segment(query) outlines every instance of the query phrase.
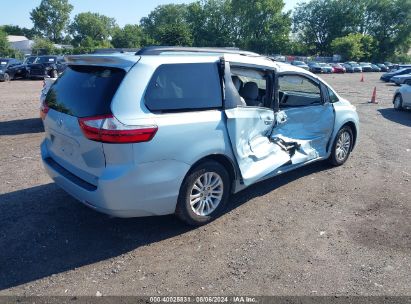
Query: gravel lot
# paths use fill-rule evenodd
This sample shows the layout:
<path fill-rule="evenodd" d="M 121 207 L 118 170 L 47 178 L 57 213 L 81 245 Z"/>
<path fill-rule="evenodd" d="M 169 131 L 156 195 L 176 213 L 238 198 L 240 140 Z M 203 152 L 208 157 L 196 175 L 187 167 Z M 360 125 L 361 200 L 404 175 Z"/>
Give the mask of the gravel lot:
<path fill-rule="evenodd" d="M 96 213 L 80 204 L 53 184 L 45 173 L 40 162 L 39 145 L 43 136 L 42 124 L 38 116 L 38 98 L 42 81 L 16 81 L 0 84 L 0 177 L 0 295 L 94 295 L 98 292 L 104 295 L 220 295 L 240 294 L 263 295 L 411 295 L 411 112 L 394 112 L 391 101 L 396 87 L 379 81 L 380 73 L 365 73 L 365 82 L 360 82 L 360 74 L 328 75 L 322 77 L 357 106 L 361 121 L 360 140 L 349 161 L 343 167 L 333 168 L 325 163 L 316 163 L 299 170 L 259 183 L 232 197 L 230 208 L 225 215 L 205 227 L 190 229 L 171 216 L 154 218 L 118 219 Z M 378 105 L 367 104 L 376 85 Z"/>

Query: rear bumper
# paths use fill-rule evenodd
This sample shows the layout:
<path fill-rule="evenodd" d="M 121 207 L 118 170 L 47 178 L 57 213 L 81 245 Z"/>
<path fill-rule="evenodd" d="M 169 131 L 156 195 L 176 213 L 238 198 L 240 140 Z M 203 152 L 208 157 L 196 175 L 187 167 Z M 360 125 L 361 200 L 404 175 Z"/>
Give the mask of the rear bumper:
<path fill-rule="evenodd" d="M 141 164 L 130 167 L 121 167 L 119 166 L 106 168 L 98 179 L 97 184 L 93 185 L 81 179 L 55 162 L 48 152 L 44 141 L 41 147 L 41 153 L 44 166 L 48 174 L 54 181 L 58 185 L 69 194 L 87 206 L 97 211 L 117 217 L 136 217 L 171 214 L 175 212 L 176 205 L 180 187 L 186 173 L 189 169 L 188 165 L 184 163 L 171 160 L 166 160 Z"/>

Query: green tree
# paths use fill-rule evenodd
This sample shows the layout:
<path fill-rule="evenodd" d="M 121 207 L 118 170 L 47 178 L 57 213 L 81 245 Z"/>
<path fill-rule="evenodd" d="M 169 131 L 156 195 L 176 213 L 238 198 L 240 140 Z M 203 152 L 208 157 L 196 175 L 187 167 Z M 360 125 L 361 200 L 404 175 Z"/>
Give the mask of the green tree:
<path fill-rule="evenodd" d="M 55 47 L 53 42 L 46 38 L 41 38 L 38 37 L 34 38 L 34 43 L 32 47 L 32 53 L 38 55 L 45 55 L 54 54 L 58 51 L 57 50 Z"/>
<path fill-rule="evenodd" d="M 410 47 L 411 29 L 411 0 L 362 0 L 366 2 L 366 10 L 364 14 L 369 22 L 362 25 L 364 33 L 371 35 L 378 42 L 377 53 L 380 59 L 384 60 L 395 54 L 398 51 L 408 50 Z"/>
<path fill-rule="evenodd" d="M 345 21 L 344 16 L 347 12 L 342 3 L 338 3 L 333 0 L 311 0 L 313 1 L 300 3 L 296 8 L 293 15 L 293 19 L 294 31 L 301 42 L 307 45 L 308 50 L 312 53 L 323 55 L 330 55 L 330 44 L 335 38 L 345 36 L 347 33 L 343 29 L 347 26 L 341 23 L 341 20 Z M 344 1 L 346 4 L 348 1 Z"/>
<path fill-rule="evenodd" d="M 39 6 L 32 10 L 30 14 L 30 18 L 34 25 L 34 31 L 41 33 L 45 37 L 52 41 L 57 43 L 60 42 L 63 37 L 63 33 L 67 28 L 69 22 L 70 14 L 73 8 L 73 6 L 66 0 L 42 0 Z"/>
<path fill-rule="evenodd" d="M 114 47 L 119 48 L 137 48 L 141 47 L 142 40 L 143 38 L 143 34 L 141 29 L 139 25 L 134 25 L 128 24 L 121 28 L 117 28 L 114 32 L 111 43 Z"/>
<path fill-rule="evenodd" d="M 35 29 L 22 28 L 17 25 L 4 25 L 0 27 L 8 34 L 6 35 L 11 35 L 24 36 L 28 38 L 29 39 L 31 39 L 35 37 L 37 33 L 33 30 Z"/>
<path fill-rule="evenodd" d="M 0 57 L 9 57 L 11 53 L 12 55 L 13 50 L 12 50 L 7 38 L 7 34 L 1 27 L 0 29 Z"/>
<path fill-rule="evenodd" d="M 396 52 L 400 49 L 409 48 L 409 40 L 411 33 L 411 0 L 314 0 L 298 4 L 293 15 L 293 30 L 297 35 L 299 41 L 307 45 L 308 50 L 312 53 L 317 53 L 323 55 L 330 55 L 331 46 L 331 42 L 338 37 L 344 37 L 351 33 L 360 33 L 367 37 L 372 37 L 373 40 L 368 50 L 366 46 L 367 41 L 363 41 L 364 46 L 363 50 L 373 58 L 385 59 Z"/>
<path fill-rule="evenodd" d="M 362 38 L 362 34 L 356 33 L 354 34 L 350 34 L 346 36 L 337 38 L 334 39 L 331 44 L 331 48 L 334 53 L 342 56 L 346 60 L 352 60 L 357 61 L 363 58 L 364 54 L 362 50 L 362 44 L 361 40 Z"/>
<path fill-rule="evenodd" d="M 186 19 L 191 28 L 194 46 L 217 47 L 221 47 L 234 46 L 235 44 L 233 37 L 233 22 L 231 6 L 231 1 L 223 0 L 207 0 L 209 1 L 193 2 L 187 6 Z"/>
<path fill-rule="evenodd" d="M 96 13 L 86 12 L 84 13 L 80 13 L 74 17 L 74 21 L 70 24 L 69 29 L 73 37 L 73 41 L 74 45 L 79 46 L 92 47 L 106 46 L 110 46 L 109 38 L 112 36 L 117 26 L 114 18 L 112 18 Z"/>
<path fill-rule="evenodd" d="M 192 31 L 186 19 L 187 13 L 187 6 L 183 4 L 169 4 L 167 5 L 161 5 L 156 7 L 148 16 L 141 19 L 141 26 L 145 35 L 152 38 L 155 44 L 166 45 L 177 45 L 192 46 Z"/>
<path fill-rule="evenodd" d="M 289 41 L 289 37 L 291 24 L 290 12 L 283 13 L 284 4 L 284 0 L 256 0 L 252 1 L 246 0 L 237 0 L 231 2 L 233 18 L 234 39 L 236 45 L 242 48 L 266 54 L 282 52 L 285 48 Z"/>

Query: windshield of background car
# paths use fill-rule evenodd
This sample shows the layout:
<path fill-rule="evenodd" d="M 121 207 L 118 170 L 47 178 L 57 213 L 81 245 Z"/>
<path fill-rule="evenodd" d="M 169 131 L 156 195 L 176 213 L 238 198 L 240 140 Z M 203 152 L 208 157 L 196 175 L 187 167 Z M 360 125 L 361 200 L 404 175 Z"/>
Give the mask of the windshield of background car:
<path fill-rule="evenodd" d="M 294 61 L 294 64 L 297 65 L 305 65 L 305 63 L 301 61 Z"/>
<path fill-rule="evenodd" d="M 37 57 L 29 57 L 24 60 L 24 64 L 30 64 L 34 62 Z"/>
<path fill-rule="evenodd" d="M 55 63 L 56 61 L 57 60 L 53 57 L 37 57 L 34 62 L 35 63 L 43 64 L 44 63 Z"/>

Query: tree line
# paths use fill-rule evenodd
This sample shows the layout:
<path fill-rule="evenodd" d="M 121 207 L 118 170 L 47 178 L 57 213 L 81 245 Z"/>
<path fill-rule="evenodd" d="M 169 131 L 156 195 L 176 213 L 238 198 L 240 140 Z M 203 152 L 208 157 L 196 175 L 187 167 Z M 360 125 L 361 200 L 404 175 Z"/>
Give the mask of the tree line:
<path fill-rule="evenodd" d="M 55 52 L 54 43 L 73 45 L 74 49 L 62 49 L 66 53 L 86 53 L 98 48 L 138 48 L 148 45 L 227 47 L 236 47 L 265 54 L 282 54 L 330 56 L 338 53 L 346 60 L 384 60 L 411 61 L 407 54 L 411 45 L 411 0 L 313 0 L 298 4 L 294 11 L 284 11 L 284 0 L 202 0 L 186 4 L 170 4 L 157 6 L 148 16 L 143 18 L 137 24 L 130 24 L 120 27 L 114 18 L 93 12 L 80 13 L 69 19 L 73 8 L 68 0 L 42 0 L 39 6 L 31 10 L 30 17 L 34 26 L 30 29 L 12 25 L 0 26 L 0 54 L 9 51 L 7 44 L 3 42 L 5 34 L 14 35 L 24 35 L 35 40 L 34 51 Z"/>

